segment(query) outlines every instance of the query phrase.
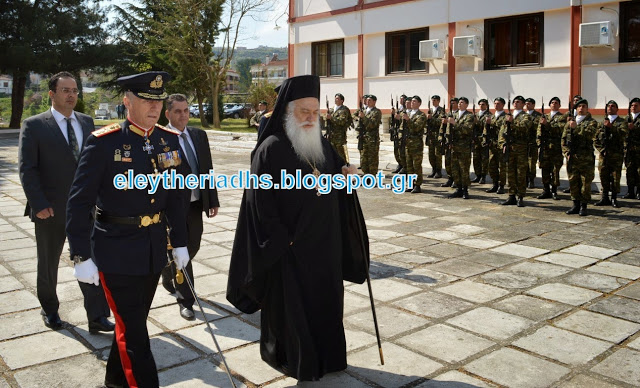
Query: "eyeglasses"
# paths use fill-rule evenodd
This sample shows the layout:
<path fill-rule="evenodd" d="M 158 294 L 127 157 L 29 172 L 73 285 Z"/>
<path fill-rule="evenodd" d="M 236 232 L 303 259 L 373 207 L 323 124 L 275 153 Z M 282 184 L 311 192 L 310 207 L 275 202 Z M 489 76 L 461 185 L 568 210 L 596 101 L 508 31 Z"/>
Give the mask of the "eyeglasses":
<path fill-rule="evenodd" d="M 57 90 L 63 94 L 71 94 L 78 95 L 79 93 L 79 89 L 75 88 L 74 89 L 66 88 L 67 87 Z"/>

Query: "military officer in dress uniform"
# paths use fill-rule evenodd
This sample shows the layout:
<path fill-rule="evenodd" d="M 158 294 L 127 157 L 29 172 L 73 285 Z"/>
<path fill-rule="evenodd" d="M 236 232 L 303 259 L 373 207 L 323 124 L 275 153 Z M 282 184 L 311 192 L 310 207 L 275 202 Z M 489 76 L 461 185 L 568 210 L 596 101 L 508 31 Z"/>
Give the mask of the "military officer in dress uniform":
<path fill-rule="evenodd" d="M 331 131 L 328 139 L 338 154 L 346 161 L 346 156 L 344 147 L 347 143 L 347 129 L 352 125 L 353 121 L 349 108 L 344 105 L 344 97 L 341 93 L 337 93 L 334 97 L 335 104 L 334 108 L 330 108 L 326 116 L 326 120 L 331 126 Z"/>
<path fill-rule="evenodd" d="M 167 230 L 169 226 L 174 260 L 178 269 L 182 269 L 188 262 L 186 219 L 186 209 L 190 191 L 183 189 L 171 189 L 160 184 L 155 192 L 151 192 L 149 187 L 134 186 L 132 177 L 141 174 L 158 177 L 167 174 L 189 174 L 187 163 L 182 163 L 177 131 L 156 125 L 162 111 L 163 100 L 167 97 L 163 85 L 171 79 L 168 73 L 154 71 L 120 78 L 116 81 L 126 91 L 123 99 L 128 111 L 127 119 L 122 124 L 113 124 L 93 132 L 87 139 L 71 189 L 67 210 L 67 234 L 72 258 L 75 263 L 74 275 L 81 281 L 93 282 L 99 279 L 116 321 L 115 335 L 106 368 L 105 385 L 109 387 L 159 387 L 158 375 L 147 332 L 146 321 L 162 268 L 167 265 Z M 91 228 L 91 219 L 86 215 L 95 212 L 95 227 Z"/>

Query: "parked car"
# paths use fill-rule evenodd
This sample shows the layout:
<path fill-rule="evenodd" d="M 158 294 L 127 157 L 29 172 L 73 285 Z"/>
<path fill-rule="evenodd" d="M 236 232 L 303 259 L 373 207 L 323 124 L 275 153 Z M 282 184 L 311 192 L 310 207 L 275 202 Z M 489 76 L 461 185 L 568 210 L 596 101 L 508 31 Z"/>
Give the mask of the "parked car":
<path fill-rule="evenodd" d="M 234 118 L 236 119 L 249 117 L 251 113 L 252 109 L 252 104 L 247 103 L 243 104 L 237 104 L 230 108 L 224 110 L 224 118 Z"/>
<path fill-rule="evenodd" d="M 190 117 L 199 117 L 199 109 L 198 104 L 193 104 L 189 107 Z"/>

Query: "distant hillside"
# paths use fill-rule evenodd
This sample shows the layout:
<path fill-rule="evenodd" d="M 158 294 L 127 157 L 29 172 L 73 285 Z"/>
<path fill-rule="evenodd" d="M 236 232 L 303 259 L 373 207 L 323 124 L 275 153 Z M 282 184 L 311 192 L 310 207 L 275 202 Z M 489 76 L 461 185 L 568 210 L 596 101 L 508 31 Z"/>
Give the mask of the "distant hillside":
<path fill-rule="evenodd" d="M 288 51 L 286 47 L 282 47 L 280 48 L 264 46 L 257 47 L 259 48 L 249 49 L 242 47 L 237 47 L 234 56 L 231 67 L 235 69 L 236 67 L 235 65 L 237 61 L 241 59 L 246 59 L 252 58 L 260 59 L 263 63 L 268 55 L 270 58 L 274 53 L 278 54 L 278 58 L 282 60 L 287 59 L 288 55 Z M 221 48 L 215 48 L 214 51 L 219 51 Z"/>

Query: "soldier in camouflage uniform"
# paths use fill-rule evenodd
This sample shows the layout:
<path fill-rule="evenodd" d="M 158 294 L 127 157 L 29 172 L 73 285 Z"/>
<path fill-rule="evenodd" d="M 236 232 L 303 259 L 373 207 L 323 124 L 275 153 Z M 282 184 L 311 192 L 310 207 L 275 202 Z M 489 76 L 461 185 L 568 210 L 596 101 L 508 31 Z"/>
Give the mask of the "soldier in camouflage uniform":
<path fill-rule="evenodd" d="M 469 102 L 466 97 L 461 97 L 458 104 L 459 110 L 455 116 L 448 119 L 448 123 L 449 139 L 451 139 L 450 149 L 451 155 L 451 167 L 457 190 L 453 194 L 449 195 L 449 198 L 463 197 L 465 199 L 469 199 L 468 189 L 470 182 L 469 172 L 471 163 L 471 154 L 473 131 L 475 124 L 475 116 L 467 110 Z"/>
<path fill-rule="evenodd" d="M 258 111 L 251 117 L 250 122 L 250 126 L 254 127 L 257 129 L 259 127 L 261 119 L 263 116 L 267 111 L 267 102 L 263 100 L 259 102 L 258 107 Z"/>
<path fill-rule="evenodd" d="M 536 171 L 538 160 L 538 148 L 536 142 L 536 133 L 542 113 L 535 110 L 536 101 L 532 98 L 527 98 L 525 101 L 525 107 L 527 112 L 531 117 L 533 121 L 533 125 L 534 130 L 531 137 L 527 151 L 528 155 L 528 165 L 527 180 L 528 188 L 535 188 Z"/>
<path fill-rule="evenodd" d="M 599 154 L 599 173 L 602 186 L 602 195 L 601 200 L 594 204 L 598 206 L 612 205 L 614 207 L 619 207 L 617 200 L 617 195 L 620 191 L 620 181 L 624 156 L 624 142 L 627 136 L 628 128 L 628 123 L 622 117 L 618 116 L 618 105 L 614 100 L 610 100 L 606 106 L 606 111 L 607 115 L 596 133 L 594 144 Z M 611 199 L 609 199 L 609 192 L 611 192 Z"/>
<path fill-rule="evenodd" d="M 561 139 L 567 120 L 568 114 L 562 114 L 558 111 L 562 103 L 558 97 L 554 97 L 548 102 L 551 112 L 541 117 L 537 130 L 536 141 L 539 148 L 539 164 L 542 171 L 543 193 L 536 198 L 541 199 L 552 198 L 558 201 L 557 190 L 560 183 L 559 173 L 564 161 L 561 145 Z"/>
<path fill-rule="evenodd" d="M 357 149 L 361 155 L 364 147 L 364 133 L 362 123 L 360 120 L 360 112 L 363 112 L 367 108 L 366 102 L 369 96 L 366 94 L 362 96 L 359 108 L 355 110 L 352 116 L 352 120 L 355 124 L 355 129 L 357 136 Z M 362 165 L 357 168 L 362 169 Z"/>
<path fill-rule="evenodd" d="M 475 178 L 472 182 L 475 183 L 486 184 L 486 176 L 488 172 L 489 158 L 489 150 L 487 146 L 483 145 L 484 141 L 483 132 L 486 122 L 486 117 L 491 117 L 491 113 L 488 107 L 488 99 L 482 99 L 478 101 L 480 109 L 481 110 L 477 113 L 473 139 L 473 163 Z"/>
<path fill-rule="evenodd" d="M 447 135 L 446 135 L 449 131 L 449 123 L 448 118 L 452 118 L 457 116 L 458 110 L 458 98 L 453 97 L 450 101 L 450 108 L 449 112 L 441 121 L 441 125 L 439 133 L 439 142 L 444 145 L 442 152 L 445 158 L 445 168 L 448 178 L 447 182 L 441 184 L 441 187 L 453 187 L 454 181 L 452 168 L 451 161 L 451 151 L 450 144 L 448 144 Z"/>
<path fill-rule="evenodd" d="M 628 189 L 627 194 L 622 198 L 629 199 L 640 199 L 640 99 L 636 97 L 630 100 L 628 116 L 626 118 L 628 125 L 628 134 L 625 140 L 625 155 L 624 160 L 627 172 L 626 173 Z"/>
<path fill-rule="evenodd" d="M 346 161 L 346 157 L 344 147 L 347 143 L 347 129 L 352 125 L 353 121 L 349 108 L 343 105 L 344 101 L 344 96 L 338 92 L 335 96 L 335 104 L 334 108 L 330 108 L 326 116 L 326 120 L 329 125 L 331 125 L 331 131 L 328 139 L 339 155 Z"/>
<path fill-rule="evenodd" d="M 507 173 L 506 162 L 504 159 L 502 149 L 499 145 L 498 141 L 500 129 L 502 126 L 506 117 L 506 113 L 504 112 L 505 100 L 501 97 L 497 97 L 494 101 L 495 113 L 490 117 L 486 117 L 486 125 L 483 130 L 483 136 L 489 151 L 488 172 L 494 185 L 485 192 L 489 193 L 504 194 L 504 186 L 506 182 L 506 171 Z"/>
<path fill-rule="evenodd" d="M 359 112 L 359 120 L 363 130 L 363 149 L 361 152 L 361 167 L 364 174 L 376 174 L 378 170 L 379 158 L 379 149 L 380 143 L 379 128 L 381 124 L 381 119 L 382 115 L 380 110 L 375 107 L 377 99 L 375 95 L 368 95 L 367 101 L 367 107 L 365 111 Z"/>
<path fill-rule="evenodd" d="M 405 112 L 402 115 L 398 114 L 396 118 L 405 121 L 408 129 L 406 140 L 406 170 L 408 174 L 417 174 L 417 176 L 412 193 L 420 193 L 423 180 L 423 175 L 422 166 L 424 145 L 423 141 L 424 131 L 427 119 L 425 114 L 419 110 L 421 103 L 421 98 L 416 95 L 411 100 L 411 109 L 410 113 Z"/>
<path fill-rule="evenodd" d="M 577 102 L 576 110 L 577 114 L 575 118 L 571 116 L 565 127 L 562 138 L 562 146 L 563 152 L 567 160 L 567 169 L 569 177 L 570 190 L 573 203 L 573 207 L 565 213 L 569 214 L 579 214 L 582 216 L 587 216 L 587 204 L 591 197 L 591 184 L 594 178 L 595 159 L 594 150 L 594 140 L 598 127 L 598 123 L 593 119 L 588 111 L 588 104 L 587 100 L 583 99 Z"/>
<path fill-rule="evenodd" d="M 432 178 L 442 178 L 442 154 L 440 145 L 438 141 L 438 134 L 441 121 L 445 114 L 445 112 L 443 108 L 439 106 L 440 102 L 440 97 L 435 95 L 431 97 L 432 108 L 427 114 L 427 120 L 426 139 L 425 143 L 428 147 L 428 158 L 433 172 L 427 177 Z"/>
<path fill-rule="evenodd" d="M 530 140 L 534 136 L 535 131 L 532 118 L 523 110 L 525 99 L 521 96 L 516 96 L 513 101 L 514 107 L 513 115 L 509 114 L 506 118 L 499 135 L 499 144 L 505 154 L 509 153 L 507 164 L 507 174 L 509 186 L 509 198 L 501 205 L 517 205 L 519 207 L 524 207 L 523 199 L 526 193 L 527 185 L 528 157 L 527 152 Z M 508 128 L 508 123 L 511 123 L 510 134 Z"/>
<path fill-rule="evenodd" d="M 403 137 L 405 134 L 406 130 L 403 130 L 403 124 L 401 120 L 395 124 L 398 126 L 397 131 L 398 140 L 394 142 L 394 156 L 398 164 L 397 168 L 392 172 L 397 173 L 406 173 L 406 141 Z M 407 112 L 409 107 L 410 101 L 407 101 L 407 97 L 404 93 L 400 97 L 400 103 L 397 110 L 392 106 L 392 114 L 395 118 L 399 113 L 401 117 L 403 113 Z"/>

